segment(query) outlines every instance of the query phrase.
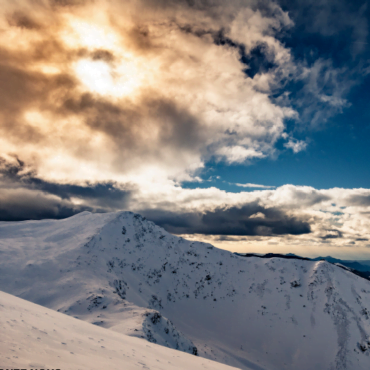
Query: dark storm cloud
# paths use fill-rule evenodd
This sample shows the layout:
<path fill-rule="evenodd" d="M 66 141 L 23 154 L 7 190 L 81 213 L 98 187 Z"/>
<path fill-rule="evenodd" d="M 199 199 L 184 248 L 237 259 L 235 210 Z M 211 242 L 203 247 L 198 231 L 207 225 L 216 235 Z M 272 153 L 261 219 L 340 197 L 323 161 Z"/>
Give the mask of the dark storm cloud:
<path fill-rule="evenodd" d="M 8 221 L 49 218 L 62 218 L 69 217 L 77 213 L 84 211 L 104 212 L 119 209 L 124 209 L 127 205 L 133 190 L 129 189 L 125 190 L 116 186 L 116 184 L 111 182 L 81 185 L 69 184 L 62 184 L 45 181 L 34 176 L 33 172 L 26 172 L 25 164 L 18 159 L 16 164 L 7 162 L 0 158 L 0 221 Z M 74 204 L 71 198 L 78 198 L 82 204 Z"/>
<path fill-rule="evenodd" d="M 203 213 L 197 212 L 177 214 L 170 212 L 154 210 L 141 211 L 146 217 L 163 227 L 169 232 L 177 234 L 227 235 L 242 236 L 251 235 L 255 236 L 259 235 L 263 236 L 293 234 L 294 235 L 306 234 L 311 232 L 309 223 L 305 220 L 288 214 L 277 208 L 265 208 L 255 203 L 251 203 L 241 207 L 219 208 L 212 211 L 207 211 Z"/>
<path fill-rule="evenodd" d="M 12 190 L 0 188 L 1 192 L 0 197 L 0 221 L 16 221 L 44 219 L 60 219 L 72 216 L 83 211 L 91 211 L 96 210 L 91 207 L 80 205 L 75 205 L 70 202 L 59 199 L 55 197 L 51 197 L 44 193 L 36 191 L 31 191 L 27 189 L 14 189 Z"/>
<path fill-rule="evenodd" d="M 334 229 L 327 229 L 326 231 L 326 235 L 325 235 L 320 238 L 324 240 L 331 239 L 343 238 L 343 234 L 340 230 Z"/>

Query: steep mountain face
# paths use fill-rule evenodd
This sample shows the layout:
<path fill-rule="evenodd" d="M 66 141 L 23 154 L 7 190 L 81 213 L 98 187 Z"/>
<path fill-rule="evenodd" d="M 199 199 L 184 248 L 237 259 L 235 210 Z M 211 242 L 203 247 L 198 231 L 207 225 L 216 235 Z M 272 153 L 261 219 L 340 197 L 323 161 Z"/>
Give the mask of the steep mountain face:
<path fill-rule="evenodd" d="M 138 215 L 128 212 L 110 214 L 95 214 L 85 213 L 60 221 L 32 221 L 16 223 L 0 223 L 0 289 L 23 298 L 117 332 L 145 338 L 153 342 L 245 369 L 368 369 L 370 362 L 370 282 L 327 262 L 276 258 L 240 257 L 207 244 L 188 241 L 174 236 Z"/>

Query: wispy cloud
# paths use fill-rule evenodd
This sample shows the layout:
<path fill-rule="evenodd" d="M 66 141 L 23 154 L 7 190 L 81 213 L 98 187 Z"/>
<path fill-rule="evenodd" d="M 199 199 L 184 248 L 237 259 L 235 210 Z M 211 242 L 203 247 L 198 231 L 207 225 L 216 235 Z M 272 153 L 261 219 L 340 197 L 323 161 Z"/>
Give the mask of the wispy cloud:
<path fill-rule="evenodd" d="M 286 149 L 290 149 L 295 153 L 297 153 L 305 150 L 306 149 L 308 144 L 303 140 L 299 140 L 292 138 L 291 137 L 287 143 L 284 143 L 284 147 L 288 148 Z"/>
<path fill-rule="evenodd" d="M 248 183 L 243 184 L 239 183 L 229 183 L 235 185 L 239 187 L 250 188 L 270 189 L 272 189 L 276 187 L 274 186 L 270 186 L 258 184 Z"/>

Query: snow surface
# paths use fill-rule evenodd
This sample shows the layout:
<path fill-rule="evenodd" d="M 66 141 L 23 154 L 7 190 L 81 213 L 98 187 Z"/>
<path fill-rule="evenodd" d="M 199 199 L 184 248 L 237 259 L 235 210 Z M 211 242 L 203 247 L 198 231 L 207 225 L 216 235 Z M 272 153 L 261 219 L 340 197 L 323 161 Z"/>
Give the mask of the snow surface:
<path fill-rule="evenodd" d="M 108 330 L 73 318 L 0 291 L 0 368 L 12 369 L 17 368 L 24 368 L 78 370 L 100 370 L 104 369 L 117 370 L 151 369 L 155 370 L 192 369 L 228 370 L 233 368 L 206 359 L 187 354 Z"/>
<path fill-rule="evenodd" d="M 304 370 L 319 369 L 370 369 L 370 282 L 330 263 L 276 258 L 241 257 L 207 244 L 188 241 L 172 235 L 138 215 L 128 212 L 97 214 L 85 212 L 67 219 L 0 223 L 0 289 L 28 300 L 117 332 L 146 339 L 152 342 L 245 369 L 263 370 L 298 369 Z"/>

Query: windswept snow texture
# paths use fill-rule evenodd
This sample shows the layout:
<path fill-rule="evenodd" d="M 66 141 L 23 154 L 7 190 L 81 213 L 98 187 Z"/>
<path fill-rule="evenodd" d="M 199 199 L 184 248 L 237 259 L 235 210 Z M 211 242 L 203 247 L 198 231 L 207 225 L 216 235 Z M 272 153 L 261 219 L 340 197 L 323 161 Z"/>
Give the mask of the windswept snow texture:
<path fill-rule="evenodd" d="M 165 370 L 171 370 L 175 369 L 184 370 L 192 369 L 227 370 L 232 368 L 225 365 L 183 353 L 95 326 L 91 324 L 78 320 L 0 291 L 0 368 L 11 369 L 19 368 L 81 370 L 100 370 L 104 369 L 115 370 L 134 370 L 138 369 Z"/>
<path fill-rule="evenodd" d="M 149 341 L 245 369 L 264 370 L 360 369 L 369 370 L 370 364 L 370 282 L 325 261 L 314 262 L 302 260 L 274 258 L 268 259 L 240 257 L 207 244 L 188 241 L 172 235 L 138 215 L 128 212 L 108 214 L 92 214 L 85 212 L 68 219 L 11 223 L 0 223 L 0 289 L 36 303 L 121 333 L 145 338 Z"/>

